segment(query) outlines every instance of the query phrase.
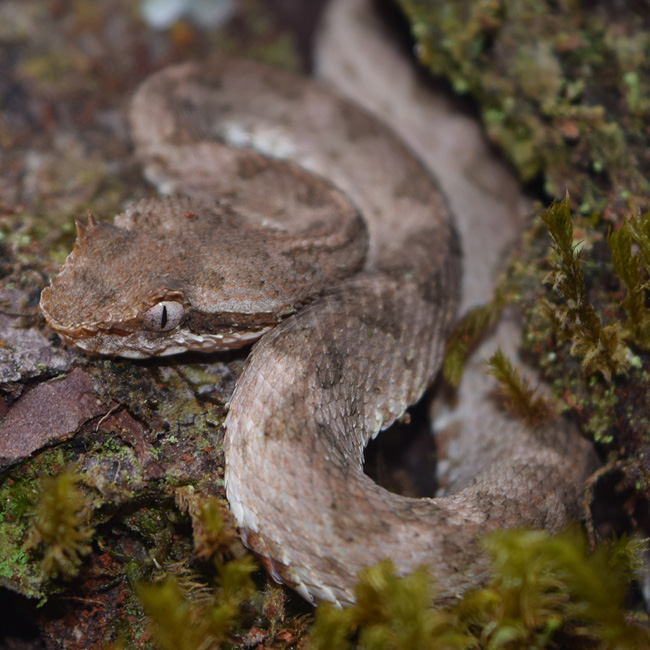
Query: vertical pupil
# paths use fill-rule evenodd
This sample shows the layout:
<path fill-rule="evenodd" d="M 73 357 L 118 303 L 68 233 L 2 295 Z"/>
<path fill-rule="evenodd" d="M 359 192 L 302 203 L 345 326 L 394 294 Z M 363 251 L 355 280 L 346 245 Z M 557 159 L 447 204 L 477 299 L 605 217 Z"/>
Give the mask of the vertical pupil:
<path fill-rule="evenodd" d="M 161 320 L 161 329 L 164 329 L 167 323 L 168 319 L 167 309 L 166 305 L 163 305 L 162 315 Z"/>

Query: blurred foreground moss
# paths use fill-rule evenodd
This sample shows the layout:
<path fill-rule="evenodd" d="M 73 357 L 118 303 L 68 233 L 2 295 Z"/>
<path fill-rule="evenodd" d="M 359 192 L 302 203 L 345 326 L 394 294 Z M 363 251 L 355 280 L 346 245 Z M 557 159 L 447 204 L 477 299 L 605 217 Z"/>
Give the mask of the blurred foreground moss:
<path fill-rule="evenodd" d="M 239 621 L 244 601 L 251 599 L 256 590 L 250 575 L 257 567 L 250 555 L 224 563 L 214 562 L 217 573 L 217 586 L 213 591 L 186 575 L 180 578 L 171 573 L 162 581 L 156 584 L 140 585 L 136 591 L 150 622 L 156 646 L 162 650 L 206 650 L 219 647 L 228 639 L 228 635 Z"/>
<path fill-rule="evenodd" d="M 26 548 L 35 550 L 40 557 L 40 569 L 47 578 L 55 578 L 60 575 L 69 579 L 77 574 L 83 557 L 91 552 L 91 541 L 95 530 L 90 523 L 90 516 L 92 509 L 92 501 L 80 487 L 82 477 L 69 469 L 53 477 L 44 476 L 38 482 L 38 490 L 35 503 L 31 513 L 33 521 Z"/>
<path fill-rule="evenodd" d="M 584 534 L 576 528 L 555 536 L 542 531 L 509 530 L 493 533 L 484 539 L 483 546 L 491 559 L 492 579 L 485 587 L 469 592 L 453 606 L 443 607 L 435 606 L 435 591 L 424 568 L 404 578 L 396 578 L 392 563 L 387 560 L 362 572 L 355 592 L 357 603 L 346 610 L 327 605 L 319 606 L 311 633 L 312 650 L 346 650 L 356 647 L 366 650 L 402 650 L 519 649 L 540 650 L 559 647 L 577 647 L 597 650 L 618 649 L 640 650 L 650 648 L 650 629 L 628 617 L 624 605 L 626 589 L 638 566 L 644 542 L 624 538 L 600 546 L 590 555 Z"/>

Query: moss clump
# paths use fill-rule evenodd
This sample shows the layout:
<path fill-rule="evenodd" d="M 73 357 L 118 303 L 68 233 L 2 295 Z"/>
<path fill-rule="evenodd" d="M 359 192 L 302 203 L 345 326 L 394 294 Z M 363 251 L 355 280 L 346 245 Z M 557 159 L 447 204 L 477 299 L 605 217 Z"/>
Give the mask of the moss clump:
<path fill-rule="evenodd" d="M 521 377 L 519 373 L 512 365 L 501 349 L 498 349 L 496 353 L 488 360 L 489 374 L 493 375 L 499 382 L 498 392 L 507 409 L 524 421 L 529 426 L 536 426 L 551 418 L 553 414 L 553 409 L 549 402 L 542 396 L 535 396 L 535 390 L 530 388 L 528 381 Z"/>
<path fill-rule="evenodd" d="M 637 346 L 645 351 L 650 350 L 650 314 L 646 307 L 646 302 L 650 265 L 650 213 L 646 212 L 643 216 L 629 219 L 617 230 L 611 233 L 607 239 L 615 272 L 626 287 L 626 295 L 621 304 L 627 315 L 627 321 L 624 326 L 623 335 Z M 632 246 L 633 242 L 640 249 L 635 252 Z"/>
<path fill-rule="evenodd" d="M 228 509 L 225 501 L 211 495 L 205 495 L 194 490 L 192 485 L 176 489 L 176 503 L 181 511 L 187 511 L 191 519 L 195 554 L 198 558 L 205 559 L 215 558 L 222 561 L 227 557 L 242 557 L 246 552 L 239 536 L 233 516 Z"/>
<path fill-rule="evenodd" d="M 151 627 L 157 647 L 163 650 L 200 650 L 219 647 L 226 640 L 241 616 L 243 603 L 252 597 L 256 590 L 250 576 L 257 566 L 249 555 L 226 563 L 215 563 L 218 578 L 216 589 L 210 590 L 192 580 L 170 574 L 157 584 L 140 585 L 137 591 L 145 611 L 151 622 Z"/>
<path fill-rule="evenodd" d="M 445 379 L 451 386 L 457 386 L 460 382 L 463 372 L 463 366 L 467 355 L 484 335 L 496 325 L 507 300 L 504 286 L 498 286 L 491 301 L 485 305 L 474 307 L 460 320 L 449 337 L 446 347 L 442 371 Z"/>
<path fill-rule="evenodd" d="M 356 604 L 346 609 L 338 609 L 328 604 L 319 605 L 311 632 L 310 648 L 314 650 L 347 650 L 355 645 L 362 649 L 383 649 L 390 650 L 432 648 L 461 648 L 472 647 L 472 639 L 454 612 L 434 607 L 434 593 L 426 568 L 421 568 L 405 578 L 396 577 L 392 561 L 387 560 L 360 572 L 355 591 Z"/>
<path fill-rule="evenodd" d="M 31 513 L 33 520 L 32 528 L 26 545 L 26 549 L 33 549 L 41 557 L 40 562 L 41 571 L 48 578 L 55 578 L 60 575 L 67 578 L 77 575 L 84 556 L 90 553 L 94 529 L 90 523 L 92 501 L 79 486 L 82 477 L 72 471 L 64 471 L 56 476 L 41 478 L 38 483 L 38 491 L 35 504 Z"/>
<path fill-rule="evenodd" d="M 626 587 L 640 563 L 639 556 L 645 544 L 640 541 L 623 539 L 599 546 L 593 554 L 589 554 L 585 537 L 581 531 L 572 530 L 556 536 L 540 531 L 498 531 L 485 538 L 483 545 L 491 559 L 493 579 L 486 588 L 468 594 L 459 604 L 460 616 L 489 648 L 550 648 L 561 639 L 588 642 L 595 648 L 644 648 L 650 641 L 650 633 L 647 629 L 628 623 L 625 602 Z"/>
<path fill-rule="evenodd" d="M 583 266 L 579 243 L 574 242 L 570 203 L 568 194 L 563 201 L 554 203 L 546 210 L 542 211 L 541 218 L 549 233 L 552 240 L 551 252 L 548 258 L 553 270 L 544 279 L 561 299 L 551 306 L 552 314 L 564 338 L 571 341 L 571 354 L 580 358 L 583 368 L 586 372 L 600 371 L 607 381 L 611 381 L 612 376 L 624 372 L 627 368 L 626 352 L 619 339 L 617 322 L 604 327 L 587 295 L 583 275 Z"/>
<path fill-rule="evenodd" d="M 477 102 L 488 134 L 504 151 L 526 182 L 540 176 L 549 196 L 561 196 L 567 188 L 572 196 L 579 197 L 582 210 L 586 213 L 613 205 L 633 210 L 646 203 L 650 188 L 647 152 L 650 136 L 644 127 L 650 114 L 650 30 L 646 10 L 633 2 L 623 2 L 623 8 L 602 2 L 586 9 L 572 0 L 541 2 L 537 0 L 457 0 L 453 3 L 427 0 L 398 0 L 409 20 L 420 60 L 435 74 L 445 76 L 457 92 L 471 95 Z"/>
<path fill-rule="evenodd" d="M 584 535 L 579 530 L 571 530 L 556 536 L 540 531 L 511 530 L 492 533 L 482 543 L 491 560 L 492 579 L 484 588 L 469 592 L 452 606 L 437 606 L 427 572 L 421 569 L 404 578 L 397 578 L 389 560 L 361 572 L 355 594 L 357 603 L 344 611 L 325 604 L 318 608 L 309 646 L 314 649 L 345 650 L 349 648 L 402 650 L 513 649 L 543 650 L 554 647 L 575 647 L 571 643 L 595 650 L 647 648 L 650 641 L 650 630 L 627 620 L 624 605 L 626 587 L 638 565 L 638 556 L 644 544 L 638 541 L 623 539 L 600 547 L 590 555 Z"/>
<path fill-rule="evenodd" d="M 650 414 L 647 409 L 646 388 L 650 379 L 650 359 L 646 350 L 649 315 L 646 305 L 648 298 L 648 264 L 643 251 L 644 238 L 650 230 L 650 218 L 646 215 L 624 221 L 619 229 L 605 237 L 593 226 L 598 224 L 598 214 L 588 218 L 571 211 L 568 196 L 542 212 L 536 226 L 525 238 L 521 259 L 512 264 L 509 282 L 518 288 L 519 302 L 524 312 L 522 340 L 526 349 L 534 354 L 555 396 L 576 415 L 584 432 L 613 451 L 610 462 L 623 469 L 628 483 L 636 485 L 647 496 L 650 492 L 649 482 Z"/>

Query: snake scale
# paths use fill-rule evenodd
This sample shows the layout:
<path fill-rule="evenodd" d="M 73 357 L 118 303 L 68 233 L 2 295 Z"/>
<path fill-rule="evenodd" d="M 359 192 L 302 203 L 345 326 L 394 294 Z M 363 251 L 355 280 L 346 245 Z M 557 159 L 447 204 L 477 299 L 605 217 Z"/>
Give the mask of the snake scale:
<path fill-rule="evenodd" d="M 144 200 L 109 223 L 92 221 L 80 228 L 75 246 L 58 276 L 43 292 L 40 306 L 50 326 L 68 341 L 89 352 L 138 358 L 197 349 L 211 351 L 242 346 L 258 338 L 230 402 L 225 439 L 227 496 L 245 541 L 276 579 L 285 582 L 309 600 L 351 603 L 357 571 L 389 556 L 401 575 L 427 563 L 442 598 L 456 596 L 486 574 L 486 563 L 475 542 L 479 534 L 503 526 L 542 526 L 555 530 L 576 513 L 584 470 L 557 469 L 557 455 L 569 457 L 577 448 L 554 429 L 529 436 L 525 445 L 513 442 L 506 455 L 477 475 L 459 493 L 434 499 L 413 499 L 393 494 L 375 484 L 362 471 L 364 445 L 420 398 L 438 372 L 446 336 L 455 317 L 460 273 L 460 249 L 446 204 L 426 169 L 384 124 L 315 82 L 251 62 L 221 58 L 209 63 L 190 63 L 164 69 L 140 85 L 130 108 L 131 135 L 147 176 L 166 197 Z"/>

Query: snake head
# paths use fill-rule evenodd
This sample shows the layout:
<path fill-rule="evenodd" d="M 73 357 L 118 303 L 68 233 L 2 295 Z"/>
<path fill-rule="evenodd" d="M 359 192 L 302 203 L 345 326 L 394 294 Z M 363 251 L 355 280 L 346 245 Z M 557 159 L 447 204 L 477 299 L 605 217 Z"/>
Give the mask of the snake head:
<path fill-rule="evenodd" d="M 88 352 L 131 357 L 173 354 L 187 350 L 213 351 L 240 347 L 253 341 L 333 283 L 361 269 L 367 248 L 367 230 L 356 208 L 347 197 L 329 183 L 287 162 L 269 160 L 249 152 L 237 159 L 236 178 L 217 193 L 220 199 L 171 197 L 144 200 L 106 224 L 90 217 L 86 223 L 78 223 L 76 243 L 60 272 L 42 294 L 41 309 L 49 325 L 66 340 Z"/>
<path fill-rule="evenodd" d="M 285 306 L 263 304 L 255 310 L 247 309 L 267 280 L 248 265 L 246 274 L 241 271 L 242 259 L 236 259 L 232 239 L 242 236 L 224 213 L 215 207 L 187 199 L 174 198 L 143 202 L 116 218 L 115 223 L 99 222 L 91 215 L 85 223 L 77 221 L 77 236 L 74 247 L 59 273 L 42 292 L 40 306 L 49 326 L 66 341 L 90 353 L 137 358 L 178 353 L 188 350 L 209 351 L 239 347 L 253 341 L 290 311 Z"/>

